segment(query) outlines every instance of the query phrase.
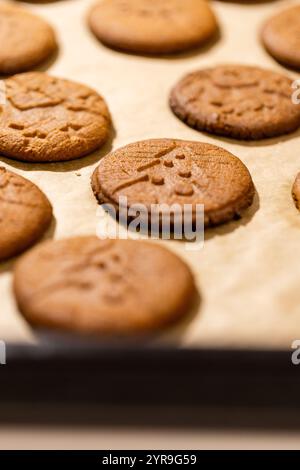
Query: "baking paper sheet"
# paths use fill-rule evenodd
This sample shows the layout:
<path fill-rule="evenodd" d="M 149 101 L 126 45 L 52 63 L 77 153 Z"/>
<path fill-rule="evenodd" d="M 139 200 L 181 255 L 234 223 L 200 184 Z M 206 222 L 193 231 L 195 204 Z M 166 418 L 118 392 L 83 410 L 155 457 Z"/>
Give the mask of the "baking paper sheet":
<path fill-rule="evenodd" d="M 258 42 L 258 31 L 261 23 L 277 9 L 296 3 L 285 0 L 252 5 L 211 1 L 221 23 L 221 38 L 211 46 L 183 55 L 165 58 L 150 58 L 115 52 L 101 45 L 88 30 L 85 19 L 87 11 L 93 0 L 61 0 L 56 2 L 41 4 L 23 3 L 26 7 L 46 18 L 56 29 L 61 48 L 56 59 L 42 68 L 52 74 L 85 83 L 99 91 L 108 102 L 114 121 L 115 135 L 112 141 L 102 150 L 84 159 L 62 164 L 24 164 L 0 157 L 1 164 L 38 184 L 46 193 L 54 206 L 55 222 L 47 235 L 56 239 L 81 234 L 94 234 L 97 226 L 97 205 L 90 188 L 90 176 L 100 158 L 108 151 L 137 140 L 164 137 L 204 141 L 223 146 L 241 159 L 250 170 L 258 193 L 254 204 L 241 220 L 207 231 L 204 247 L 200 252 L 186 251 L 183 242 L 161 242 L 184 258 L 194 271 L 202 300 L 201 305 L 185 323 L 163 334 L 158 339 L 189 347 L 208 347 L 290 348 L 292 341 L 300 337 L 300 215 L 295 208 L 291 196 L 291 186 L 300 167 L 300 131 L 286 137 L 251 143 L 240 142 L 206 135 L 188 128 L 173 115 L 168 106 L 169 90 L 182 75 L 195 69 L 225 63 L 240 63 L 258 65 L 287 73 L 296 78 L 298 74 L 286 70 L 270 58 Z M 34 333 L 18 312 L 11 291 L 13 261 L 0 266 L 0 340 L 35 342 Z"/>

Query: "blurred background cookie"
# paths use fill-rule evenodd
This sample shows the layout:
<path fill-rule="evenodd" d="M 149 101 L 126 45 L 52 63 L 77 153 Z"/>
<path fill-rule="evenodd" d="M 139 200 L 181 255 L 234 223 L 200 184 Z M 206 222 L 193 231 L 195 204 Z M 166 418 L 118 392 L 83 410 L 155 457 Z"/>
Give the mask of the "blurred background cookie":
<path fill-rule="evenodd" d="M 267 20 L 262 29 L 261 35 L 263 43 L 266 49 L 276 60 L 285 65 L 300 69 L 300 4 L 281 11 Z"/>
<path fill-rule="evenodd" d="M 1 2 L 0 7 L 0 74 L 11 74 L 29 70 L 49 58 L 57 50 L 57 44 L 54 31 L 46 21 L 39 17 L 22 8 L 14 6 L 5 2 Z"/>
<path fill-rule="evenodd" d="M 205 0 L 104 0 L 96 4 L 90 12 L 88 21 L 91 29 L 100 41 L 109 46 L 117 49 L 139 53 L 152 54 L 174 53 L 186 50 L 201 45 L 213 37 L 218 29 L 217 21 L 211 8 Z"/>

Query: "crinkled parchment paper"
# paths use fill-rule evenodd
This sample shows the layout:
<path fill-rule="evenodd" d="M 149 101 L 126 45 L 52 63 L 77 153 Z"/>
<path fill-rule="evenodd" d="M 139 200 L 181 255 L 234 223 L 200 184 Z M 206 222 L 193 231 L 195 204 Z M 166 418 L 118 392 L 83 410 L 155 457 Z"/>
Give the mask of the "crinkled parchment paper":
<path fill-rule="evenodd" d="M 59 56 L 44 69 L 53 74 L 85 83 L 95 88 L 107 99 L 113 118 L 116 134 L 112 142 L 99 152 L 81 160 L 62 164 L 23 164 L 0 157 L 1 164 L 38 184 L 46 193 L 54 206 L 55 222 L 47 236 L 56 238 L 95 233 L 97 222 L 97 205 L 90 188 L 90 176 L 99 159 L 111 149 L 140 139 L 164 137 L 206 141 L 222 146 L 242 159 L 249 169 L 256 185 L 258 195 L 253 206 L 241 220 L 207 231 L 204 248 L 198 252 L 186 251 L 183 242 L 163 242 L 186 260 L 194 271 L 202 297 L 201 307 L 186 323 L 163 335 L 163 340 L 171 340 L 183 346 L 235 346 L 256 348 L 267 347 L 289 348 L 292 340 L 300 337 L 300 215 L 295 208 L 291 196 L 291 186 L 300 166 L 300 132 L 281 138 L 253 143 L 236 142 L 199 133 L 187 127 L 172 114 L 168 106 L 168 93 L 175 82 L 184 74 L 195 69 L 228 62 L 237 62 L 268 67 L 298 77 L 297 73 L 288 72 L 269 57 L 259 43 L 257 32 L 261 24 L 272 12 L 293 2 L 284 0 L 252 5 L 212 1 L 222 27 L 221 38 L 214 45 L 185 55 L 168 58 L 148 58 L 115 52 L 102 46 L 88 30 L 85 19 L 91 0 L 63 0 L 42 4 L 25 3 L 26 7 L 48 19 L 56 28 L 60 44 Z M 0 266 L 0 339 L 16 341 L 34 341 L 34 333 L 18 312 L 11 291 L 13 261 Z"/>

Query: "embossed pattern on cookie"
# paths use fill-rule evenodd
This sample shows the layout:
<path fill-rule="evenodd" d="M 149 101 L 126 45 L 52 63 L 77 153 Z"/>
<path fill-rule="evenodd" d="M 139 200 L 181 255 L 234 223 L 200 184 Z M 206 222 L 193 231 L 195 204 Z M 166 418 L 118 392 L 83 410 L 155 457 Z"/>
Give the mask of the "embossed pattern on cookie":
<path fill-rule="evenodd" d="M 79 237 L 70 239 L 44 243 L 27 254 L 19 261 L 15 269 L 14 288 L 19 307 L 26 319 L 32 324 L 85 334 L 128 334 L 142 332 L 147 333 L 161 328 L 189 314 L 189 307 L 195 298 L 196 290 L 192 274 L 187 265 L 175 255 L 159 245 L 129 240 L 100 240 L 95 237 Z"/>
<path fill-rule="evenodd" d="M 129 207 L 138 204 L 144 204 L 151 213 L 151 205 L 158 204 L 179 204 L 183 207 L 186 203 L 192 205 L 194 219 L 197 204 L 205 204 L 205 226 L 218 224 L 232 219 L 251 204 L 254 196 L 254 186 L 249 172 L 245 166 L 239 159 L 223 149 L 209 144 L 195 142 L 165 139 L 155 139 L 131 144 L 113 152 L 102 159 L 92 178 L 92 185 L 95 195 L 100 202 L 110 202 L 117 207 L 121 196 L 126 197 Z"/>
<path fill-rule="evenodd" d="M 280 135 L 294 131 L 300 126 L 300 107 L 292 103 L 292 80 L 280 74 L 255 67 L 236 65 L 226 65 L 198 71 L 185 76 L 173 89 L 170 96 L 170 106 L 174 113 L 184 122 L 190 126 L 199 130 L 240 139 L 260 139 Z"/>
<path fill-rule="evenodd" d="M 8 157 L 23 161 L 40 162 L 46 162 L 65 161 L 82 157 L 92 152 L 105 143 L 108 138 L 111 126 L 109 111 L 102 97 L 93 90 L 84 85 L 50 76 L 44 73 L 32 72 L 13 76 L 6 80 L 6 104 L 0 107 L 0 153 Z"/>

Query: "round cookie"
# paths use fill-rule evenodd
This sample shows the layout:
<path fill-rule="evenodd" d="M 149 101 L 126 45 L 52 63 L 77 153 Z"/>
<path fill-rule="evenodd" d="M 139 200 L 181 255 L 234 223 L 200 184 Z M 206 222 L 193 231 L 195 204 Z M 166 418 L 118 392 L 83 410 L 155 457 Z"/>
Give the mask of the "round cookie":
<path fill-rule="evenodd" d="M 268 52 L 279 62 L 295 68 L 300 68 L 300 5 L 289 8 L 276 14 L 276 15 L 267 20 L 262 29 L 261 35 L 263 44 Z"/>
<path fill-rule="evenodd" d="M 292 192 L 292 196 L 293 198 L 297 209 L 300 210 L 300 172 L 297 176 L 293 185 Z"/>
<path fill-rule="evenodd" d="M 94 151 L 105 143 L 109 136 L 111 125 L 109 111 L 102 97 L 93 90 L 84 85 L 50 76 L 44 73 L 31 72 L 14 76 L 5 80 L 6 94 L 6 103 L 0 107 L 0 153 L 8 157 L 27 162 L 50 162 L 65 161 L 82 157 Z"/>
<path fill-rule="evenodd" d="M 47 198 L 36 185 L 24 178 L 1 167 L 0 168 L 0 260 L 3 261 L 20 253 L 36 242 L 44 233 L 50 225 L 52 218 L 52 208 Z"/>
<path fill-rule="evenodd" d="M 33 249 L 18 262 L 15 270 L 14 289 L 20 310 L 28 321 L 34 325 L 53 328 L 85 334 L 127 334 L 141 332 L 149 332 L 162 328 L 189 313 L 189 308 L 196 292 L 193 276 L 185 263 L 173 253 L 157 244 L 128 240 L 101 240 L 91 236 L 46 242 Z"/>
<path fill-rule="evenodd" d="M 196 209 L 196 204 L 204 204 L 204 218 L 205 226 L 217 225 L 232 219 L 252 204 L 254 195 L 254 186 L 248 170 L 240 160 L 225 150 L 216 146 L 204 143 L 165 139 L 158 139 L 133 143 L 109 154 L 103 158 L 94 173 L 92 179 L 92 187 L 95 195 L 100 203 L 109 202 L 118 209 L 119 200 L 121 196 L 127 198 L 128 207 L 138 204 L 144 204 L 150 213 L 151 205 L 160 204 L 174 205 L 178 203 L 184 212 L 184 205 L 191 204 L 193 221 L 195 221 Z"/>
<path fill-rule="evenodd" d="M 214 36 L 218 29 L 216 18 L 207 2 L 203 0 L 104 0 L 96 4 L 92 9 L 89 16 L 89 24 L 92 31 L 100 41 L 109 46 L 117 49 L 139 53 L 154 54 L 172 53 L 179 52 L 201 45 Z"/>
<path fill-rule="evenodd" d="M 12 74 L 28 70 L 46 60 L 54 53 L 57 48 L 56 38 L 53 29 L 47 22 L 25 10 L 5 3 L 1 3 L 0 8 L 0 44 L 2 44 L 0 51 L 0 74 Z"/>
<path fill-rule="evenodd" d="M 188 125 L 198 130 L 239 139 L 252 140 L 277 136 L 294 131 L 300 126 L 300 106 L 292 103 L 292 80 L 280 74 L 256 67 L 237 65 L 225 65 L 197 71 L 186 76 L 172 89 L 170 97 L 170 105 L 175 115 Z"/>

